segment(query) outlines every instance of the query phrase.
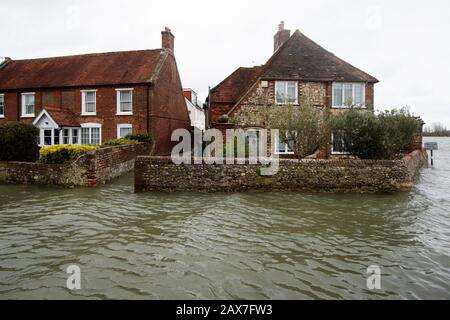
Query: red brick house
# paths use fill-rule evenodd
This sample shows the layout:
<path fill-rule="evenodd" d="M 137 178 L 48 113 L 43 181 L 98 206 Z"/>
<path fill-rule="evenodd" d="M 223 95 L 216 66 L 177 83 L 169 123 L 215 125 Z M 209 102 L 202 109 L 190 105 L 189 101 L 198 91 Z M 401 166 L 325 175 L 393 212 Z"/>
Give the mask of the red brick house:
<path fill-rule="evenodd" d="M 8 121 L 18 121 L 36 125 L 40 130 L 40 145 L 67 144 L 99 144 L 113 138 L 123 137 L 129 133 L 151 133 L 155 142 L 154 154 L 169 154 L 172 148 L 171 134 L 174 129 L 181 128 L 189 129 L 190 124 L 180 79 L 174 54 L 174 36 L 167 27 L 162 33 L 162 49 L 103 53 L 38 59 L 16 60 L 6 59 L 0 66 L 0 123 Z"/>
<path fill-rule="evenodd" d="M 274 35 L 274 53 L 264 65 L 250 68 L 240 67 L 210 91 L 208 122 L 208 126 L 223 129 L 232 125 L 218 123 L 218 118 L 223 115 L 227 115 L 230 122 L 239 113 L 252 111 L 254 107 L 252 102 L 257 92 L 262 92 L 275 104 L 289 104 L 300 105 L 303 94 L 312 100 L 313 105 L 326 108 L 334 112 L 347 107 L 349 98 L 353 104 L 364 110 L 373 110 L 374 100 L 374 85 L 378 80 L 337 57 L 317 44 L 297 30 L 291 35 L 291 31 L 284 28 L 284 22 L 280 23 L 278 32 Z M 287 145 L 279 140 L 272 150 L 281 155 L 293 154 Z M 339 143 L 333 143 L 330 136 L 330 144 L 327 148 L 327 153 L 340 153 Z M 253 127 L 250 122 L 242 127 Z"/>

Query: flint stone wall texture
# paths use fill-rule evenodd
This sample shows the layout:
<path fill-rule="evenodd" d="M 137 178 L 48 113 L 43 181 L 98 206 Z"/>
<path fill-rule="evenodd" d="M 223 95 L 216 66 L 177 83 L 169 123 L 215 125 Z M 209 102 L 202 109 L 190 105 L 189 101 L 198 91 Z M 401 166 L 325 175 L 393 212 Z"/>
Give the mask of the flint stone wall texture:
<path fill-rule="evenodd" d="M 75 161 L 69 164 L 48 164 L 16 162 L 0 162 L 0 183 L 19 184 L 33 184 L 56 185 L 71 187 L 81 186 L 88 187 L 94 187 L 100 184 L 104 184 L 109 181 L 127 172 L 133 170 L 135 159 L 138 155 L 150 155 L 153 145 L 142 143 L 130 145 L 109 147 L 91 151 L 81 156 Z"/>
<path fill-rule="evenodd" d="M 280 159 L 280 170 L 275 176 L 262 176 L 258 174 L 260 165 L 248 164 L 242 165 L 232 164 L 216 165 L 200 164 L 174 165 L 169 157 L 137 157 L 135 167 L 135 191 L 160 191 L 164 192 L 183 191 L 224 192 L 259 191 L 342 192 L 379 193 L 388 193 L 411 190 L 415 177 L 426 161 L 426 154 L 418 150 L 399 160 L 359 160 L 341 159 L 319 160 L 296 160 Z"/>

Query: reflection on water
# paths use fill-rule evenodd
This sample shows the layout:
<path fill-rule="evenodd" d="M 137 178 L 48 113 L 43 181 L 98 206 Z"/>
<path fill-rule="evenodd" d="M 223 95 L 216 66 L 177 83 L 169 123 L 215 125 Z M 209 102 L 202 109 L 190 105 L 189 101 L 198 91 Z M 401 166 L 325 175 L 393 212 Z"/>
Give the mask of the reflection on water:
<path fill-rule="evenodd" d="M 166 299 L 189 298 L 212 299 L 275 299 L 424 298 L 450 298 L 450 216 L 448 212 L 450 183 L 450 139 L 432 138 L 439 141 L 441 150 L 435 155 L 435 168 L 424 169 L 414 192 L 391 195 L 262 193 L 252 194 L 163 194 L 151 193 L 133 194 L 131 174 L 99 189 L 66 189 L 32 186 L 0 186 L 0 298 L 21 298 L 76 299 L 91 298 Z M 72 292 L 65 288 L 67 276 L 64 269 L 71 264 L 80 265 L 82 274 L 82 290 Z M 376 264 L 382 268 L 382 290 L 372 292 L 366 288 L 366 268 Z"/>

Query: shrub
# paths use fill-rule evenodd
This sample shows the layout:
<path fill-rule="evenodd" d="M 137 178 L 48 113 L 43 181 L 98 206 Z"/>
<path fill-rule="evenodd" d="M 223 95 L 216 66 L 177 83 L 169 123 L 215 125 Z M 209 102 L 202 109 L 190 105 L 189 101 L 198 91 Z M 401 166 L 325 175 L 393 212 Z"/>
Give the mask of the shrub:
<path fill-rule="evenodd" d="M 153 139 L 152 139 L 151 135 L 146 133 L 147 134 L 130 134 L 125 137 L 125 139 L 132 140 L 139 142 L 146 143 L 152 143 Z"/>
<path fill-rule="evenodd" d="M 7 123 L 0 125 L 0 161 L 18 161 L 33 162 L 38 159 L 39 149 L 37 143 L 39 135 L 39 130 L 32 125 L 15 122 L 7 122 Z"/>
<path fill-rule="evenodd" d="M 94 150 L 98 148 L 98 146 L 84 145 L 52 145 L 54 146 L 49 146 L 41 148 L 39 162 L 49 164 L 62 164 L 69 163 L 73 161 L 82 154 L 87 151 Z"/>
<path fill-rule="evenodd" d="M 350 109 L 337 114 L 332 121 L 332 130 L 335 132 L 340 132 L 343 140 L 344 149 L 348 152 L 365 159 L 392 159 L 398 154 L 406 151 L 412 139 L 414 134 L 419 128 L 419 124 L 417 120 L 408 113 L 405 109 L 389 111 L 385 111 L 378 115 L 371 112 L 366 112 L 354 109 Z"/>
<path fill-rule="evenodd" d="M 412 141 L 414 134 L 421 131 L 421 126 L 416 118 L 410 115 L 407 109 L 401 109 L 399 110 L 395 109 L 391 111 L 385 111 L 379 114 L 378 117 L 380 121 L 380 125 L 384 133 L 384 139 L 383 143 L 387 153 L 388 153 L 388 157 L 392 157 L 396 154 L 406 152 Z"/>
<path fill-rule="evenodd" d="M 103 146 L 107 146 L 105 147 L 112 146 L 127 145 L 134 144 L 138 143 L 138 141 L 125 138 L 122 138 L 118 139 L 112 139 L 104 143 Z"/>

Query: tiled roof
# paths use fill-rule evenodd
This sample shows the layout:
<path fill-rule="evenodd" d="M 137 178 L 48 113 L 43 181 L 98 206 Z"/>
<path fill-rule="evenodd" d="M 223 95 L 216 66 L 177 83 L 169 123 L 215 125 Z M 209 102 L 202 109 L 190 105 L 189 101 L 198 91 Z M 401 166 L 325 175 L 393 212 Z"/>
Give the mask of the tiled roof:
<path fill-rule="evenodd" d="M 332 53 L 326 50 L 304 35 L 298 29 L 293 34 L 268 61 L 265 66 L 261 78 L 272 79 L 295 79 L 307 81 L 345 81 L 378 82 L 377 79 L 337 57 Z"/>
<path fill-rule="evenodd" d="M 236 70 L 219 84 L 215 88 L 211 89 L 211 101 L 218 102 L 231 103 L 236 102 L 241 95 L 245 92 L 247 88 L 255 82 L 258 78 L 261 72 L 262 68 L 261 66 L 251 68 L 247 68 L 241 67 Z"/>
<path fill-rule="evenodd" d="M 158 69 L 158 63 L 164 54 L 164 49 L 129 51 L 81 55 L 38 59 L 18 60 L 11 60 L 4 64 L 0 71 L 0 89 L 48 88 L 55 87 L 86 86 L 145 83 L 150 82 L 151 77 Z"/>
<path fill-rule="evenodd" d="M 63 109 L 59 109 L 45 108 L 45 109 L 50 115 L 53 119 L 60 127 L 64 126 L 73 127 L 79 127 L 80 125 L 79 120 L 76 115 L 72 111 Z"/>

